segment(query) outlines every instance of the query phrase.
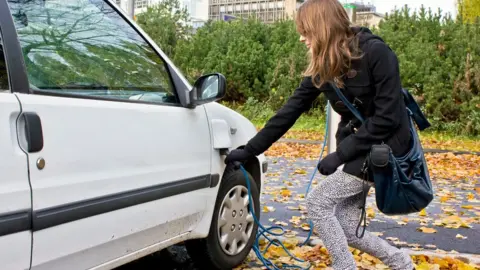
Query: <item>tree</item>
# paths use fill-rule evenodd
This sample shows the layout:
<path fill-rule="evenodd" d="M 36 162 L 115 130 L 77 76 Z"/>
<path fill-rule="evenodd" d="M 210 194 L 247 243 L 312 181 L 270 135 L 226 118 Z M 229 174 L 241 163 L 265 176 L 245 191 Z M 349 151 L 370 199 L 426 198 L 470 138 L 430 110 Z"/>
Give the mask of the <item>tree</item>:
<path fill-rule="evenodd" d="M 480 0 L 459 0 L 458 3 L 458 12 L 461 16 L 463 22 L 472 23 L 476 21 L 480 16 Z"/>
<path fill-rule="evenodd" d="M 174 57 L 177 44 L 180 40 L 186 40 L 191 34 L 192 27 L 189 25 L 190 19 L 188 11 L 184 8 L 180 8 L 180 2 L 177 0 L 165 0 L 153 6 L 148 6 L 146 11 L 137 15 L 137 22 L 142 28 L 170 58 Z"/>

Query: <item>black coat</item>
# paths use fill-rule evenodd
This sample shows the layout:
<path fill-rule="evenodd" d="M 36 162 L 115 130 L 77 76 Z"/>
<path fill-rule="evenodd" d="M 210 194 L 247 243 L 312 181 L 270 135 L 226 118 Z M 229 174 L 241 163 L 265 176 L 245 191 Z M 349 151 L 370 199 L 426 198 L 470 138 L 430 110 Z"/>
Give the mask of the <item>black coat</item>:
<path fill-rule="evenodd" d="M 372 34 L 370 29 L 363 28 L 352 28 L 359 39 L 359 44 L 364 56 L 359 60 L 352 61 L 352 68 L 344 77 L 345 88 L 341 90 L 347 99 L 353 103 L 356 97 L 356 104 L 367 120 L 364 124 L 360 123 L 341 102 L 334 90 L 329 84 L 325 84 L 319 89 L 312 84 L 311 78 L 306 77 L 285 104 L 248 143 L 245 147 L 246 150 L 256 155 L 263 153 L 289 130 L 300 116 L 311 108 L 313 102 L 321 93 L 325 94 L 333 108 L 342 117 L 336 134 L 337 144 L 337 153 L 340 159 L 345 163 L 344 172 L 361 177 L 361 169 L 367 154 L 373 144 L 378 144 L 383 141 L 391 147 L 394 155 L 401 155 L 408 151 L 411 137 L 407 112 L 401 90 L 402 89 L 399 71 L 398 59 L 395 54 L 381 38 Z M 357 129 L 355 133 L 351 134 L 340 132 L 351 121 Z"/>

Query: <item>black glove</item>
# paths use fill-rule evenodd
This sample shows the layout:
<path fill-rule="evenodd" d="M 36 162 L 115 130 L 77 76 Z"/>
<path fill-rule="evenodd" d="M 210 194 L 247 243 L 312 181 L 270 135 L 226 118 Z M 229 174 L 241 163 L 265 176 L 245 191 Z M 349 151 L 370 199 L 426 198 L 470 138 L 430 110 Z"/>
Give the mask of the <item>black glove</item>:
<path fill-rule="evenodd" d="M 348 125 L 342 126 L 339 124 L 337 133 L 336 134 L 336 140 L 337 142 L 341 142 L 344 139 L 350 135 L 355 133 L 353 126 L 354 125 L 350 122 L 346 124 Z"/>
<path fill-rule="evenodd" d="M 317 168 L 322 175 L 329 175 L 335 172 L 338 167 L 343 163 L 336 152 L 333 152 L 322 159 Z"/>
<path fill-rule="evenodd" d="M 248 160 L 254 156 L 253 154 L 244 149 L 234 149 L 236 150 L 232 150 L 226 157 L 225 160 L 225 164 L 233 163 L 236 162 L 240 162 L 242 163 Z"/>

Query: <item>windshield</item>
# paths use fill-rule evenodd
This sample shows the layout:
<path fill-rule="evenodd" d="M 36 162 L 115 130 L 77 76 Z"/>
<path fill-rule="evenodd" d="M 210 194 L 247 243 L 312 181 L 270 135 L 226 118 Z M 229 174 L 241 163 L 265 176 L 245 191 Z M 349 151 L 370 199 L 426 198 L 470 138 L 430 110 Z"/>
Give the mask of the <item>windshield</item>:
<path fill-rule="evenodd" d="M 152 92 L 163 100 L 176 100 L 175 93 L 165 63 L 148 44 L 110 5 L 107 1 L 95 0 L 8 0 L 23 52 L 29 80 L 32 89 L 50 91 L 50 90 L 90 95 L 113 95 L 133 99 L 148 92 Z"/>

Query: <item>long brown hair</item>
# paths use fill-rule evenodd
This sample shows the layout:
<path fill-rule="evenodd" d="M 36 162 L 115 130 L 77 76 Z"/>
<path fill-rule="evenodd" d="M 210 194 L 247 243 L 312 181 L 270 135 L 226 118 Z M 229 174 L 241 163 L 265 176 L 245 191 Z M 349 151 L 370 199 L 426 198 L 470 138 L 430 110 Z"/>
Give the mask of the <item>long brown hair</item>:
<path fill-rule="evenodd" d="M 315 86 L 320 87 L 326 82 L 333 82 L 339 87 L 343 87 L 343 82 L 342 75 L 350 68 L 352 60 L 361 58 L 361 53 L 358 47 L 358 40 L 353 33 L 348 15 L 346 11 L 338 0 L 306 0 L 299 8 L 296 17 L 296 26 L 299 33 L 310 40 L 311 51 L 310 56 L 310 62 L 303 76 L 310 76 Z"/>

